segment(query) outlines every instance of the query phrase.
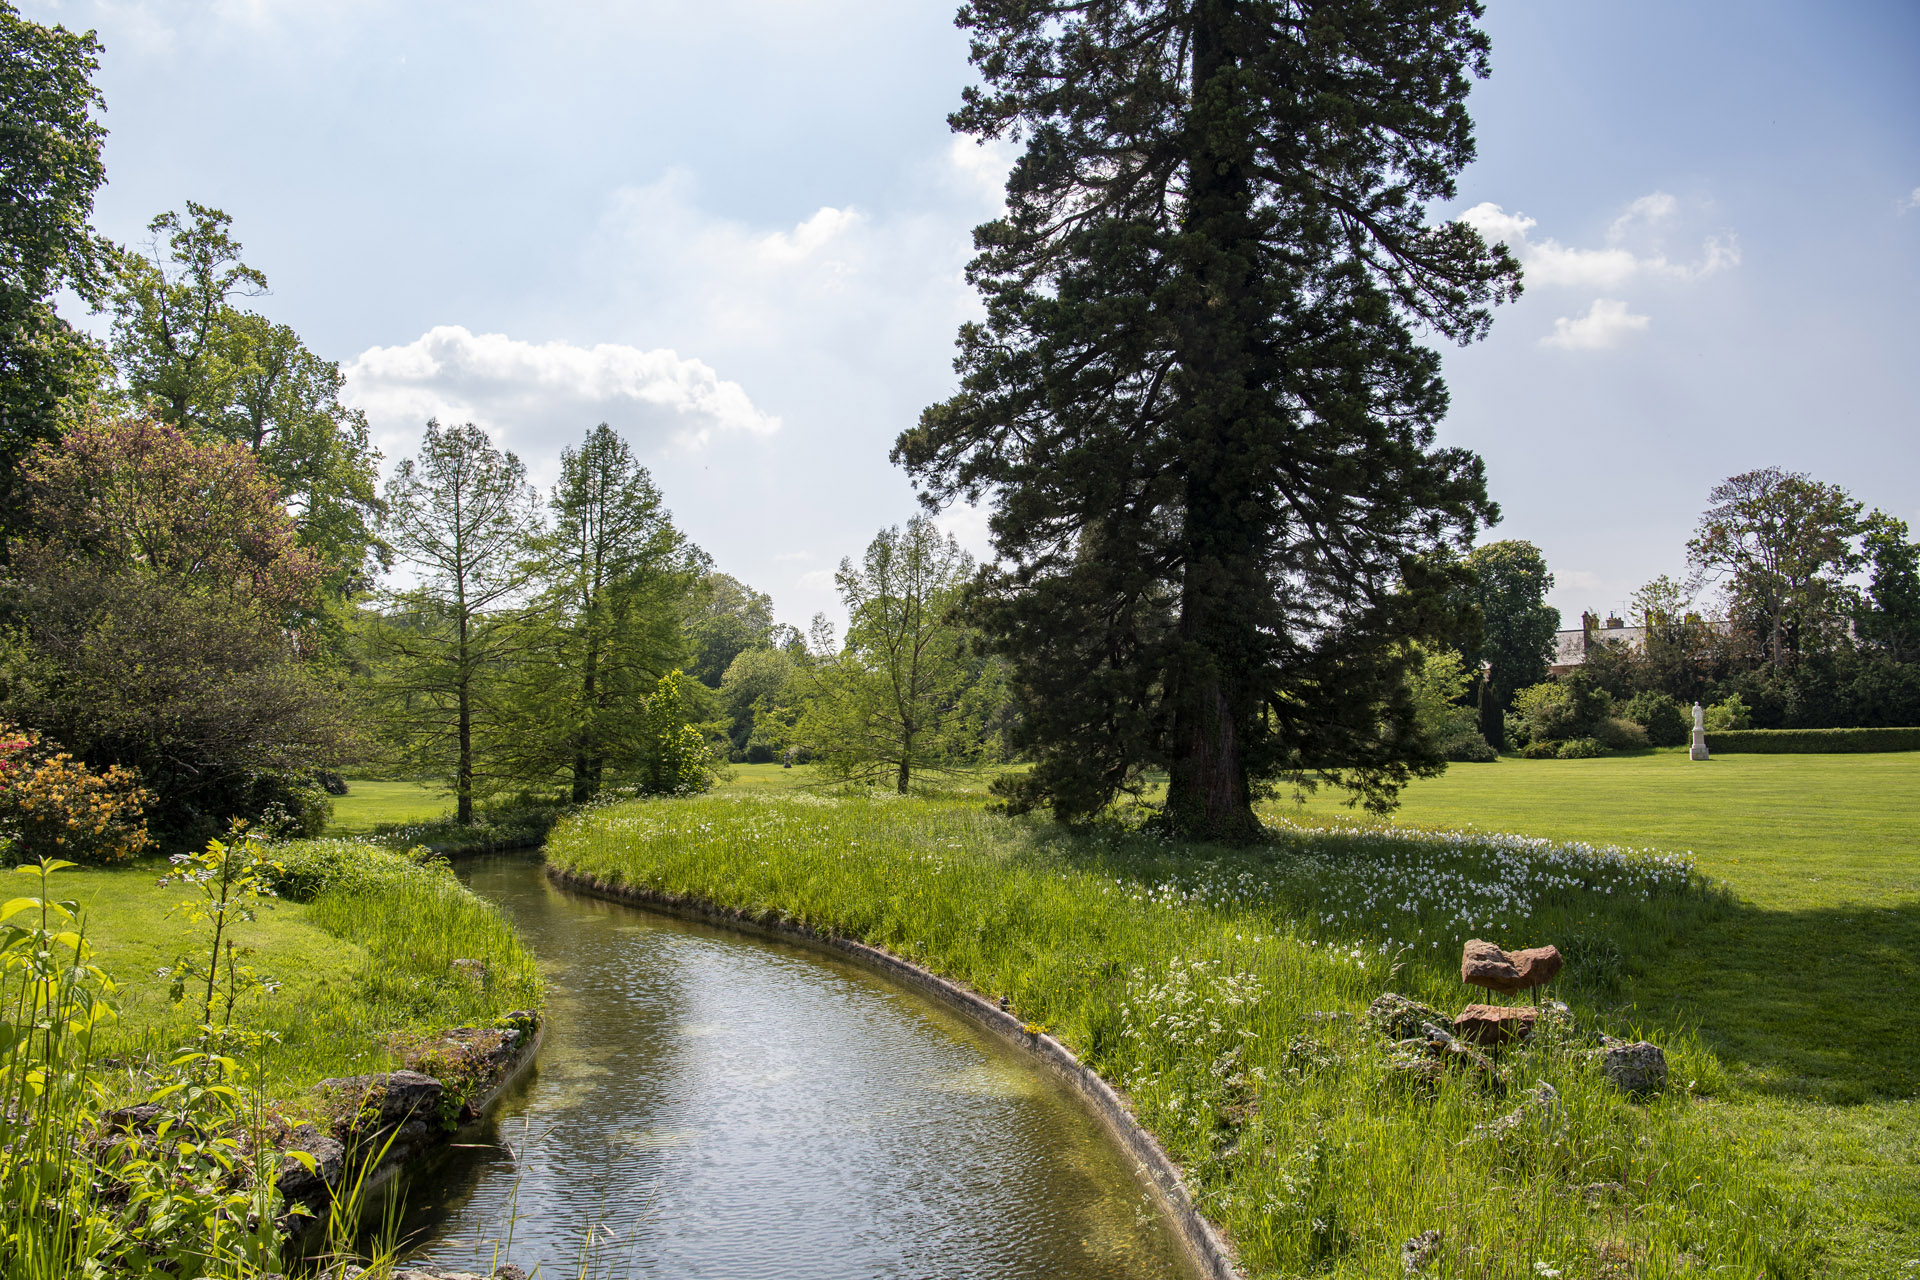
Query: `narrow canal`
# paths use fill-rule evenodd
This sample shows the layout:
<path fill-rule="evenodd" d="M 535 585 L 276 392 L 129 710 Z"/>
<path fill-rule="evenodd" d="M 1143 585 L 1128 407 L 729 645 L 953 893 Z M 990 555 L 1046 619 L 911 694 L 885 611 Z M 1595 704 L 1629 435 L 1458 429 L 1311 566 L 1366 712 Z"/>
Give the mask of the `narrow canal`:
<path fill-rule="evenodd" d="M 507 909 L 541 958 L 551 985 L 549 1030 L 537 1071 L 500 1110 L 493 1133 L 408 1194 L 407 1227 L 417 1259 L 474 1268 L 508 1260 L 548 1278 L 622 1276 L 695 1280 L 1030 1277 L 1149 1280 L 1187 1276 L 1172 1237 L 1125 1160 L 1059 1084 L 948 1011 L 839 960 L 558 890 L 531 857 L 501 857 L 468 864 L 471 886 Z"/>

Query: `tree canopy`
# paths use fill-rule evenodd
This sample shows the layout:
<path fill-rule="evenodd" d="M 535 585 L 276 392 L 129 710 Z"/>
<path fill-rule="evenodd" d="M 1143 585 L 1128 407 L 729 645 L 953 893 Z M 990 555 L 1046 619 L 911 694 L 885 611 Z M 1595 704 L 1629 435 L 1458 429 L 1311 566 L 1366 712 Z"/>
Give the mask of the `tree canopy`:
<path fill-rule="evenodd" d="M 1485 332 L 1493 303 L 1518 293 L 1518 264 L 1464 223 L 1429 223 L 1428 204 L 1449 198 L 1474 149 L 1465 97 L 1489 57 L 1478 3 L 1352 0 L 1306 9 L 1269 0 L 973 0 L 960 13 L 981 78 L 951 120 L 957 131 L 1026 143 L 1008 179 L 1006 215 L 977 229 L 970 273 L 988 314 L 960 331 L 960 393 L 928 410 L 894 448 L 931 503 L 988 499 L 998 564 L 983 573 L 972 614 L 1011 664 L 1022 711 L 1018 738 L 1037 765 L 1005 789 L 1016 808 L 1045 803 L 1066 818 L 1094 812 L 1155 765 L 1167 768 L 1169 825 L 1185 834 L 1242 839 L 1260 830 L 1250 805 L 1261 787 L 1282 775 L 1332 779 L 1382 807 L 1413 772 L 1436 767 L 1404 690 L 1412 639 L 1439 633 L 1474 529 L 1495 516 L 1478 458 L 1433 440 L 1447 402 L 1437 354 L 1417 341 L 1416 328 L 1464 342 Z"/>
<path fill-rule="evenodd" d="M 18 518 L 14 487 L 19 462 L 37 443 L 53 439 L 70 405 L 87 400 L 106 379 L 106 363 L 97 347 L 56 314 L 50 299 L 64 286 L 88 300 L 100 296 L 107 246 L 88 225 L 96 192 L 105 181 L 103 103 L 94 81 L 101 46 L 94 36 L 23 19 L 13 4 L 0 2 L 0 193 L 0 524 L 13 529 Z"/>

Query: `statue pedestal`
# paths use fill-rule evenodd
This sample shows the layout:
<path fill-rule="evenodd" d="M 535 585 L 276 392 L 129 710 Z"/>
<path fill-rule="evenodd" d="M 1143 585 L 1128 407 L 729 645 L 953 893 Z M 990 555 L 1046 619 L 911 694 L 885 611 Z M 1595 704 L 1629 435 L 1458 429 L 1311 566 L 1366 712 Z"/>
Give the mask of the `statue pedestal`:
<path fill-rule="evenodd" d="M 1710 758 L 1704 728 L 1697 728 L 1693 730 L 1690 758 L 1695 761 L 1705 761 Z"/>

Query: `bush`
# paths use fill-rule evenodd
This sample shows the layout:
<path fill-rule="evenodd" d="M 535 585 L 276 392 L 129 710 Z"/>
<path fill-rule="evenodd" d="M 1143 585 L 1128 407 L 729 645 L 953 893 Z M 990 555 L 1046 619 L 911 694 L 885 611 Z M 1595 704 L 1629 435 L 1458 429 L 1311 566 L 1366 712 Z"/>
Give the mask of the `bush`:
<path fill-rule="evenodd" d="M 1621 715 L 1643 727 L 1649 744 L 1658 747 L 1682 746 L 1689 742 L 1691 733 L 1690 715 L 1673 697 L 1663 692 L 1648 690 L 1635 694 L 1621 709 Z"/>
<path fill-rule="evenodd" d="M 1598 738 L 1584 737 L 1566 740 L 1558 744 L 1555 757 L 1561 759 L 1578 759 L 1599 757 L 1607 754 L 1607 747 Z"/>
<path fill-rule="evenodd" d="M 1629 719 L 1617 717 L 1608 717 L 1598 722 L 1594 727 L 1593 738 L 1598 740 L 1607 750 L 1622 751 L 1645 749 L 1649 744 L 1649 734 L 1642 726 Z"/>
<path fill-rule="evenodd" d="M 129 861 L 153 846 L 144 817 L 153 795 L 139 785 L 136 772 L 116 765 L 98 773 L 34 733 L 0 724 L 0 818 L 12 840 L 6 856 L 15 864 L 57 859 L 85 865 L 110 865 Z"/>
<path fill-rule="evenodd" d="M 1710 732 L 1721 732 L 1746 730 L 1751 727 L 1751 710 L 1737 694 L 1728 697 L 1722 701 L 1706 708 L 1704 714 L 1705 728 Z"/>
<path fill-rule="evenodd" d="M 1708 745 L 1711 753 L 1817 754 L 1918 751 L 1920 747 L 1920 728 L 1875 728 L 1869 728 L 1708 731 Z"/>
<path fill-rule="evenodd" d="M 1551 759 L 1558 758 L 1560 743 L 1548 741 L 1530 742 L 1519 751 L 1520 757 L 1528 759 Z"/>

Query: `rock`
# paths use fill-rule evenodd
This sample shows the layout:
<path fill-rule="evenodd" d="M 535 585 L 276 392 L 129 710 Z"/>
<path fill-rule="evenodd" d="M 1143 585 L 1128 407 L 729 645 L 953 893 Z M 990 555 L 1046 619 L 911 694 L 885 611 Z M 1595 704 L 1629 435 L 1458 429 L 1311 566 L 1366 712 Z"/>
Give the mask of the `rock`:
<path fill-rule="evenodd" d="M 413 1071 L 401 1070 L 395 1072 L 324 1080 L 316 1087 L 336 1105 L 347 1110 L 336 1130 L 342 1132 L 361 1132 L 400 1126 L 416 1116 L 432 1116 L 445 1088 L 439 1079 Z"/>
<path fill-rule="evenodd" d="M 1461 977 L 1465 983 L 1508 994 L 1543 985 L 1560 972 L 1564 962 L 1556 947 L 1548 946 L 1523 950 L 1509 954 L 1491 942 L 1473 938 L 1463 946 Z"/>
<path fill-rule="evenodd" d="M 485 986 L 489 971 L 484 961 L 470 958 L 457 958 L 451 961 L 451 966 L 454 971 L 480 985 Z"/>
<path fill-rule="evenodd" d="M 1422 1274 L 1439 1249 L 1442 1237 L 1438 1230 L 1428 1230 L 1405 1241 L 1401 1250 L 1402 1273 L 1406 1276 L 1416 1276 Z"/>
<path fill-rule="evenodd" d="M 1496 1120 L 1476 1126 L 1460 1146 L 1481 1139 L 1498 1139 L 1518 1129 L 1530 1120 L 1544 1124 L 1558 1114 L 1560 1097 L 1554 1087 L 1543 1081 L 1530 1091 L 1520 1106 Z"/>
<path fill-rule="evenodd" d="M 1532 1032 L 1540 1014 L 1532 1007 L 1473 1004 L 1466 1007 L 1453 1021 L 1454 1032 L 1461 1038 L 1483 1046 L 1497 1047 L 1526 1037 Z"/>
<path fill-rule="evenodd" d="M 123 1134 L 150 1134 L 157 1130 L 163 1113 L 160 1107 L 142 1104 L 109 1110 L 100 1116 L 100 1125 L 103 1132 Z"/>
<path fill-rule="evenodd" d="M 1376 999 L 1363 1014 L 1364 1021 L 1376 1031 L 1396 1041 L 1423 1036 L 1427 1025 L 1450 1033 L 1453 1029 L 1453 1022 L 1443 1014 L 1430 1007 L 1394 993 L 1385 993 Z"/>
<path fill-rule="evenodd" d="M 323 1210 L 330 1202 L 332 1188 L 338 1184 L 346 1163 L 346 1148 L 340 1141 L 319 1133 L 310 1126 L 303 1125 L 290 1136 L 286 1145 L 289 1150 L 303 1151 L 315 1159 L 315 1168 L 310 1171 L 299 1161 L 283 1157 L 276 1180 L 277 1187 L 290 1205 L 297 1202 L 317 1211 Z"/>
<path fill-rule="evenodd" d="M 1621 1043 L 1617 1041 L 1598 1051 L 1599 1064 L 1606 1079 L 1615 1086 L 1630 1095 L 1641 1096 L 1657 1093 L 1663 1089 L 1667 1081 L 1668 1069 L 1663 1050 L 1649 1042 Z"/>

